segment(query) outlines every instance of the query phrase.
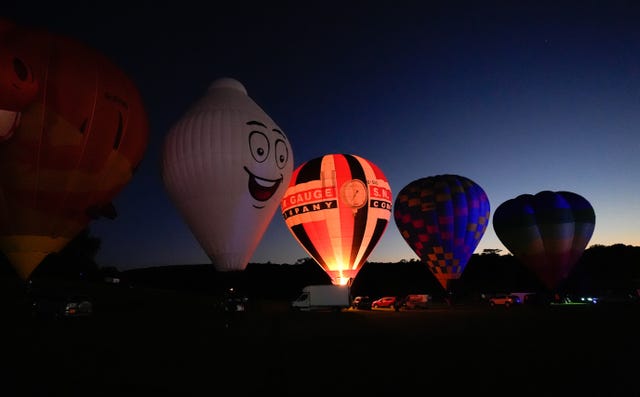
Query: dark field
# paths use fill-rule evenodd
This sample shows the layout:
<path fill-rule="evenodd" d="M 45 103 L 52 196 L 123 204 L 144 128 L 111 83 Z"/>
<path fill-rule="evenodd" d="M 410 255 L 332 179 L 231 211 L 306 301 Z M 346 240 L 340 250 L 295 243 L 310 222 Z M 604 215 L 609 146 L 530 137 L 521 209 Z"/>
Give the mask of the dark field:
<path fill-rule="evenodd" d="M 1 396 L 285 396 L 408 396 L 412 395 L 545 396 L 640 396 L 638 345 L 640 305 L 634 304 L 492 308 L 472 305 L 438 306 L 419 311 L 290 312 L 285 301 L 251 301 L 247 311 L 229 314 L 214 310 L 213 297 L 145 289 L 103 288 L 93 293 L 97 298 L 93 317 L 62 320 L 38 320 L 31 318 L 18 292 L 6 286 L 2 293 L 2 389 Z"/>

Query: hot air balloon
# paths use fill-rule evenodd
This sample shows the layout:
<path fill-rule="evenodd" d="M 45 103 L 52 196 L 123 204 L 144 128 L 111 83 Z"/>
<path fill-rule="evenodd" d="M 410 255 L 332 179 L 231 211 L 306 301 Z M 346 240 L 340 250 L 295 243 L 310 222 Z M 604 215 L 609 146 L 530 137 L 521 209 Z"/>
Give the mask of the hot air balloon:
<path fill-rule="evenodd" d="M 162 177 L 168 194 L 217 271 L 226 272 L 242 272 L 246 267 L 275 213 L 291 176 L 293 168 L 293 155 L 291 145 L 281 128 L 249 97 L 245 88 L 239 81 L 231 78 L 222 78 L 213 82 L 204 96 L 194 103 L 166 135 L 163 148 Z"/>
<path fill-rule="evenodd" d="M 26 281 L 33 271 L 48 254 L 58 252 L 93 220 L 101 216 L 112 218 L 116 215 L 111 201 L 131 179 L 146 150 L 148 135 L 148 121 L 139 92 L 131 79 L 119 68 L 99 52 L 73 39 L 39 29 L 22 27 L 2 19 L 0 23 L 0 248 L 21 278 Z"/>
<path fill-rule="evenodd" d="M 382 171 L 372 162 L 357 155 L 345 154 L 328 154 L 302 163 L 294 172 L 281 204 L 282 214 L 290 231 L 296 240 L 327 274 L 334 285 L 345 285 L 354 279 L 385 231 L 390 217 L 392 195 L 389 183 Z"/>
<path fill-rule="evenodd" d="M 463 176 L 446 174 L 427 177 L 415 180 L 406 185 L 397 196 L 394 206 L 394 219 L 399 232 L 410 247 L 426 265 L 445 290 L 450 293 L 452 280 L 458 280 L 462 275 L 469 260 L 484 234 L 489 222 L 490 204 L 487 195 L 477 183 Z"/>
<path fill-rule="evenodd" d="M 556 289 L 569 275 L 572 269 L 582 255 L 593 233 L 595 226 L 595 213 L 590 203 L 583 197 L 573 192 L 561 191 L 542 191 L 534 195 L 524 194 L 504 202 L 496 209 L 493 219 L 493 225 L 496 235 L 507 249 L 538 277 L 545 287 L 551 290 Z"/>

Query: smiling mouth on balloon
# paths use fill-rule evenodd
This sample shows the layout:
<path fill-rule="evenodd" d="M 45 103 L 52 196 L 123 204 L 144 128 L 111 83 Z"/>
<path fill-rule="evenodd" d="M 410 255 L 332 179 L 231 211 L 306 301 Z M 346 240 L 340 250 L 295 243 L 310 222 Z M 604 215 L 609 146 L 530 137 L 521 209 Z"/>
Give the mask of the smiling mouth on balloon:
<path fill-rule="evenodd" d="M 4 141 L 10 138 L 13 134 L 19 123 L 21 113 L 12 111 L 4 110 L 0 109 L 0 142 Z"/>
<path fill-rule="evenodd" d="M 282 182 L 283 178 L 281 177 L 275 180 L 269 179 L 261 178 L 253 174 L 245 166 L 244 168 L 249 176 L 248 186 L 249 192 L 254 199 L 258 201 L 263 202 L 269 200 L 275 193 Z M 260 206 L 254 205 L 255 208 L 262 208 L 265 206 Z"/>

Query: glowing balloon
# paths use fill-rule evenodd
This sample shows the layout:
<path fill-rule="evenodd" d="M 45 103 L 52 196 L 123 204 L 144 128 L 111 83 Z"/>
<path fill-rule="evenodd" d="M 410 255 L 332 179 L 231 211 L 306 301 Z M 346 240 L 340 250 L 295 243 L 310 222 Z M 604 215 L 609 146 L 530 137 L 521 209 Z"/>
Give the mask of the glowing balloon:
<path fill-rule="evenodd" d="M 455 175 L 438 175 L 423 178 L 410 182 L 399 192 L 394 205 L 394 217 L 396 225 L 402 236 L 411 248 L 426 265 L 447 292 L 451 287 L 449 281 L 460 279 L 469 260 L 484 234 L 489 222 L 490 204 L 487 195 L 479 185 L 466 177 Z"/>
<path fill-rule="evenodd" d="M 364 264 L 385 231 L 390 217 L 392 195 L 388 180 L 380 169 L 370 161 L 356 155 L 342 154 L 328 154 L 303 163 L 294 172 L 281 204 L 282 214 L 289 229 L 298 242 L 331 278 L 333 284 L 344 285 L 354 278 Z"/>
<path fill-rule="evenodd" d="M 59 251 L 94 219 L 100 216 L 116 217 L 111 201 L 131 179 L 146 150 L 148 135 L 148 121 L 139 92 L 125 73 L 100 53 L 72 39 L 41 30 L 21 27 L 0 19 L 0 247 L 20 277 L 26 280 L 47 254 Z"/>
<path fill-rule="evenodd" d="M 204 96 L 194 104 L 166 135 L 164 142 L 162 176 L 166 190 L 198 241 L 218 271 L 241 271 L 245 269 L 277 209 L 293 169 L 293 153 L 289 142 L 283 132 L 265 112 L 247 95 L 247 91 L 241 83 L 231 78 L 223 78 L 213 82 Z"/>
<path fill-rule="evenodd" d="M 593 233 L 595 226 L 595 213 L 590 203 L 584 198 L 576 193 L 563 191 L 558 192 L 542 191 L 534 195 L 524 194 L 504 202 L 496 209 L 493 219 L 493 226 L 496 234 L 505 247 L 537 276 L 540 281 L 550 290 L 557 288 L 569 275 L 573 267 L 582 255 Z"/>

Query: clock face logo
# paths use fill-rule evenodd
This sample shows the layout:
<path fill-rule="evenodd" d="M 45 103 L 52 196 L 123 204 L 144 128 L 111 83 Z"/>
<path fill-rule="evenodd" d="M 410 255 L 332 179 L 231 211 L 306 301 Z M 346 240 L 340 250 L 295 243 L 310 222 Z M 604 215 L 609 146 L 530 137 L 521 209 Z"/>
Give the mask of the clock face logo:
<path fill-rule="evenodd" d="M 353 179 L 343 184 L 341 188 L 341 195 L 342 199 L 346 204 L 354 209 L 362 208 L 367 203 L 368 197 L 368 193 L 366 185 L 362 181 L 357 179 Z"/>

